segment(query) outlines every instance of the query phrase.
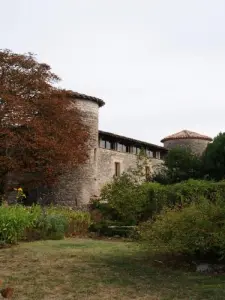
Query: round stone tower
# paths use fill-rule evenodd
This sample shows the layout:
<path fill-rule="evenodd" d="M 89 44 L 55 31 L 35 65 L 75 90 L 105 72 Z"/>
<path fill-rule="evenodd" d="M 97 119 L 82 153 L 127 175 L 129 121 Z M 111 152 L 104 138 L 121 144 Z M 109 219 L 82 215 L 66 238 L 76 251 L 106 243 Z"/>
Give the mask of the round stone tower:
<path fill-rule="evenodd" d="M 88 126 L 90 135 L 87 147 L 89 149 L 88 158 L 86 162 L 79 166 L 74 169 L 74 171 L 69 173 L 62 177 L 59 185 L 56 198 L 56 202 L 60 204 L 72 207 L 85 205 L 89 203 L 91 197 L 96 194 L 97 186 L 97 182 L 96 178 L 97 172 L 97 159 L 98 139 L 98 135 L 99 111 L 99 107 L 101 107 L 105 104 L 103 100 L 90 96 L 74 92 L 70 92 L 69 95 L 74 103 L 74 105 L 81 113 L 82 120 L 84 124 Z"/>
<path fill-rule="evenodd" d="M 198 133 L 187 130 L 184 130 L 166 137 L 161 140 L 161 142 L 165 145 L 163 146 L 169 150 L 176 147 L 180 146 L 181 147 L 185 147 L 191 149 L 193 153 L 200 155 L 203 153 L 207 146 L 212 140 L 213 139 L 209 137 Z"/>

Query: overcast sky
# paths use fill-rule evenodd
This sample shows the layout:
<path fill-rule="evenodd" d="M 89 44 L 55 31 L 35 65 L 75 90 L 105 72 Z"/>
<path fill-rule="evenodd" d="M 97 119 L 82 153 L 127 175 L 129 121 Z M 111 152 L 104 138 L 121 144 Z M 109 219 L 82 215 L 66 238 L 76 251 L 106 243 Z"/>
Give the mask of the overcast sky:
<path fill-rule="evenodd" d="M 100 113 L 100 129 L 159 144 L 162 137 L 186 129 L 209 135 L 213 137 L 220 131 L 225 131 L 225 0 L 0 0 L 1 13 L 0 24 L 0 48 L 8 48 L 16 52 L 35 52 L 40 61 L 50 64 L 54 72 L 62 78 L 62 86 L 72 90 L 101 98 L 107 103 Z"/>

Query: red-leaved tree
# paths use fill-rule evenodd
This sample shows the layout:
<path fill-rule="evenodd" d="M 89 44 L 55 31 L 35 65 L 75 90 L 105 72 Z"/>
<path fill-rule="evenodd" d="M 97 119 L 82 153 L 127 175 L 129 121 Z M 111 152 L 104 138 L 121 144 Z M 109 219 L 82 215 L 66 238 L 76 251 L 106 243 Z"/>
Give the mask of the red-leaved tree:
<path fill-rule="evenodd" d="M 25 186 L 34 187 L 42 185 L 50 185 L 56 182 L 57 178 L 68 169 L 73 168 L 84 162 L 87 157 L 87 149 L 86 144 L 88 137 L 88 129 L 82 122 L 80 113 L 72 103 L 68 92 L 55 87 L 60 78 L 52 72 L 50 66 L 46 64 L 39 63 L 33 54 L 16 54 L 9 50 L 0 50 L 0 184 L 2 193 L 6 193 L 13 188 L 13 181 L 17 180 L 21 184 Z"/>

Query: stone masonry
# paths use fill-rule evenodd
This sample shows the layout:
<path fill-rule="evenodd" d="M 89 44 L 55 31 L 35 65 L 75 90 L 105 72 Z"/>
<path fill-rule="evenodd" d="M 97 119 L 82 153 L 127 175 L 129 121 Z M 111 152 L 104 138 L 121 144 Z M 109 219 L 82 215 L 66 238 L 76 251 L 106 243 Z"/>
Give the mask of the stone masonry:
<path fill-rule="evenodd" d="M 210 141 L 205 140 L 195 139 L 177 139 L 175 140 L 171 140 L 167 141 L 164 143 L 164 147 L 168 149 L 172 149 L 179 146 L 179 147 L 188 148 L 192 150 L 195 154 L 202 154 L 203 152 L 206 148 L 209 142 Z"/>
<path fill-rule="evenodd" d="M 212 140 L 213 139 L 209 137 L 198 133 L 187 130 L 184 130 L 166 137 L 160 141 L 164 143 L 164 147 L 168 149 L 172 149 L 179 146 L 180 147 L 188 148 L 194 153 L 198 155 L 200 155 L 203 153 L 207 146 Z"/>
<path fill-rule="evenodd" d="M 196 153 L 201 154 L 204 150 L 211 139 L 207 137 L 188 131 L 183 131 L 177 134 L 167 137 L 162 140 L 164 147 L 116 135 L 111 133 L 101 132 L 98 127 L 99 121 L 99 107 L 103 106 L 104 102 L 100 99 L 76 93 L 71 93 L 70 97 L 74 106 L 80 110 L 83 122 L 87 125 L 90 131 L 90 138 L 87 145 L 89 156 L 88 160 L 74 170 L 62 176 L 56 192 L 55 199 L 57 203 L 72 207 L 87 205 L 92 197 L 99 195 L 102 187 L 111 180 L 116 173 L 115 165 L 119 164 L 120 168 L 120 174 L 130 168 L 135 168 L 137 163 L 137 155 L 142 148 L 148 157 L 147 162 L 150 172 L 154 172 L 162 165 L 164 156 L 168 150 L 177 146 L 189 147 Z"/>
<path fill-rule="evenodd" d="M 92 196 L 96 194 L 96 183 L 97 161 L 96 156 L 98 145 L 98 122 L 99 106 L 96 101 L 79 99 L 80 98 L 76 98 L 72 100 L 74 101 L 77 108 L 81 111 L 82 115 L 83 122 L 88 125 L 90 136 L 89 142 L 87 146 L 89 158 L 86 162 L 78 167 L 72 172 L 65 174 L 61 179 L 57 191 L 56 202 L 73 207 L 87 204 Z"/>
<path fill-rule="evenodd" d="M 116 162 L 120 163 L 121 167 L 120 173 L 121 172 L 122 173 L 127 171 L 131 168 L 135 168 L 137 163 L 137 155 L 136 155 L 129 153 L 123 153 L 106 149 L 99 148 L 98 151 L 97 175 L 97 194 L 99 194 L 101 189 L 105 184 L 111 180 L 115 174 L 115 167 L 114 167 Z M 162 160 L 154 158 L 152 158 L 147 160 L 146 165 L 148 165 L 151 173 L 155 171 L 163 162 Z"/>

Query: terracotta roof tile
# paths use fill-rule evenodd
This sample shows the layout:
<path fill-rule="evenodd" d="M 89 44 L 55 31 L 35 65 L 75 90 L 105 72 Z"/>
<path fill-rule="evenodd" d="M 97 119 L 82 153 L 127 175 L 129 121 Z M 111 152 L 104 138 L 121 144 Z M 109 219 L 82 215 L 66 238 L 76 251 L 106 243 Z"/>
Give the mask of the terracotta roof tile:
<path fill-rule="evenodd" d="M 209 136 L 204 135 L 194 132 L 188 130 L 184 130 L 179 132 L 168 136 L 162 139 L 161 142 L 164 142 L 169 140 L 178 139 L 198 139 L 212 141 L 212 138 L 208 137 Z"/>
<path fill-rule="evenodd" d="M 98 107 L 101 107 L 105 105 L 105 102 L 101 99 L 91 96 L 90 96 L 76 92 L 72 91 L 68 90 L 70 91 L 67 91 L 68 95 L 74 98 L 78 99 L 87 100 L 95 102 L 100 106 Z"/>

